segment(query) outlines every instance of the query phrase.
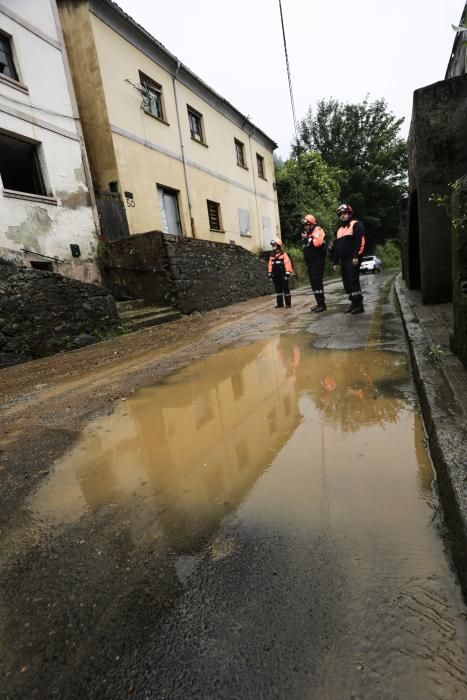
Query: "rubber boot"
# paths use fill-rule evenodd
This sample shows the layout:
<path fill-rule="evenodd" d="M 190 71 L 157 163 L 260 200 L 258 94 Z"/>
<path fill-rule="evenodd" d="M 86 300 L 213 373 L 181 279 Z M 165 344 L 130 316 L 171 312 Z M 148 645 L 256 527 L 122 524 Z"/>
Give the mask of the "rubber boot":
<path fill-rule="evenodd" d="M 282 294 L 276 296 L 276 304 L 275 308 L 283 308 L 284 305 L 283 298 Z"/>
<path fill-rule="evenodd" d="M 291 306 L 291 295 L 284 295 L 285 301 L 285 306 L 290 308 Z"/>
<path fill-rule="evenodd" d="M 364 313 L 364 308 L 362 303 L 361 303 L 357 305 L 352 309 L 351 314 L 354 315 L 362 313 Z"/>
<path fill-rule="evenodd" d="M 314 309 L 315 313 L 320 313 L 326 311 L 327 309 L 325 302 L 324 301 L 320 304 Z"/>

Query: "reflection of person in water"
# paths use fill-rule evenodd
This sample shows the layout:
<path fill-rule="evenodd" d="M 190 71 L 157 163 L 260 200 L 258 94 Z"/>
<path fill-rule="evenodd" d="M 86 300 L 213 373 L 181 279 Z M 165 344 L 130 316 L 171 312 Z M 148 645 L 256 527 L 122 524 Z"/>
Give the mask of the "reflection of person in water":
<path fill-rule="evenodd" d="M 277 349 L 281 364 L 286 368 L 286 376 L 295 376 L 297 370 L 300 364 L 300 349 L 298 345 L 294 343 L 292 344 L 289 339 L 284 336 L 281 336 Z"/>
<path fill-rule="evenodd" d="M 335 352 L 330 354 L 324 352 L 319 359 L 315 356 L 315 372 L 306 369 L 306 362 L 303 366 L 304 374 L 298 373 L 298 390 L 305 389 L 314 400 L 317 407 L 323 414 L 326 419 L 339 426 L 346 431 L 358 431 L 362 426 L 396 420 L 401 407 L 400 400 L 381 392 L 378 379 L 381 375 L 380 358 L 365 356 L 365 362 L 358 362 L 358 358 L 350 359 L 348 354 Z"/>

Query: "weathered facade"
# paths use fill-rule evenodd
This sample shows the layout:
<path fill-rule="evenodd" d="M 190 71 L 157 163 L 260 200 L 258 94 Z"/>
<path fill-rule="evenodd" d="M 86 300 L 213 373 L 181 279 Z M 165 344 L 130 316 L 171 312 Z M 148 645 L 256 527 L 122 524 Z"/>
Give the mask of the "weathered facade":
<path fill-rule="evenodd" d="M 276 144 L 248 119 L 195 75 L 164 47 L 110 0 L 57 0 L 97 199 L 103 235 L 110 239 L 157 230 L 176 235 L 241 245 L 252 252 L 268 248 L 271 237 L 280 233 L 272 154 Z"/>
<path fill-rule="evenodd" d="M 32 3 L 15 0 L 1 0 L 0 5 L 0 256 L 15 263 L 57 272 L 89 282 L 100 282 L 100 274 L 95 261 L 97 245 L 96 218 L 93 211 L 82 138 L 55 0 L 36 0 Z"/>
<path fill-rule="evenodd" d="M 407 238 L 403 240 L 404 266 L 407 284 L 410 289 L 421 289 L 423 303 L 440 303 L 450 301 L 452 297 L 452 253 L 449 205 L 452 184 L 467 172 L 467 130 L 465 126 L 465 116 L 467 112 L 467 75 L 462 75 L 416 90 L 414 95 L 412 119 L 408 145 L 409 151 L 409 193 Z"/>
<path fill-rule="evenodd" d="M 409 201 L 401 210 L 401 240 L 403 252 L 403 270 L 406 283 L 410 289 L 420 289 L 423 303 L 431 304 L 453 301 L 453 328 L 451 346 L 467 368 L 467 201 L 466 196 L 467 156 L 467 132 L 466 125 L 467 103 L 467 31 L 461 31 L 457 34 L 444 80 L 415 91 L 411 127 L 409 137 Z M 467 12 L 467 3 L 459 24 L 464 27 Z"/>

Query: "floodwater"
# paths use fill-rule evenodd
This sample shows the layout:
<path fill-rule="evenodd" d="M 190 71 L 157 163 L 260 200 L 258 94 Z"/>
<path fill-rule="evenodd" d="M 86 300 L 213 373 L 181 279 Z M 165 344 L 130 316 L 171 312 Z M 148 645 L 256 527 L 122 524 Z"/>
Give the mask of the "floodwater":
<path fill-rule="evenodd" d="M 196 586 L 196 575 L 208 561 L 242 569 L 243 533 L 259 538 L 267 551 L 268 536 L 279 538 L 284 548 L 275 558 L 275 569 L 293 572 L 293 584 L 278 576 L 282 589 L 271 592 L 277 611 L 256 610 L 259 629 L 281 624 L 274 637 L 279 659 L 285 651 L 287 620 L 299 619 L 294 647 L 297 666 L 304 670 L 295 687 L 276 679 L 276 687 L 288 688 L 289 697 L 333 698 L 466 698 L 467 686 L 464 658 L 467 638 L 464 607 L 444 546 L 433 474 L 405 354 L 378 350 L 316 350 L 308 334 L 298 332 L 224 351 L 175 374 L 163 384 L 143 390 L 120 403 L 114 414 L 91 423 L 81 440 L 53 469 L 49 476 L 31 496 L 27 507 L 39 532 L 53 534 L 99 512 L 124 513 L 132 549 L 151 537 L 169 549 L 183 591 Z M 255 581 L 273 581 L 263 557 L 247 566 L 255 568 Z M 243 614 L 234 594 L 224 602 L 232 621 Z M 223 569 L 218 569 L 216 595 L 223 597 Z M 293 672 L 287 666 L 280 671 L 284 677 Z"/>

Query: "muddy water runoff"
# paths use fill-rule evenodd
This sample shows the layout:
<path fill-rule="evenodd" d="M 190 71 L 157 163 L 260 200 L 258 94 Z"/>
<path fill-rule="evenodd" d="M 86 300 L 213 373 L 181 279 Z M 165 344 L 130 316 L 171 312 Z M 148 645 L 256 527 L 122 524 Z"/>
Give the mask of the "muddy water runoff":
<path fill-rule="evenodd" d="M 207 562 L 242 567 L 242 532 L 278 535 L 287 545 L 287 570 L 293 572 L 294 585 L 311 591 L 305 610 L 292 613 L 302 619 L 295 644 L 302 671 L 295 696 L 325 698 L 467 698 L 464 658 L 466 628 L 463 603 L 443 542 L 438 503 L 432 487 L 433 474 L 404 353 L 371 350 L 315 350 L 307 334 L 285 335 L 222 352 L 180 372 L 157 387 L 146 389 L 120 403 L 114 414 L 91 424 L 80 441 L 54 468 L 49 477 L 31 497 L 29 510 L 43 532 L 61 529 L 106 508 L 125 512 L 134 548 L 150 533 L 167 546 L 184 591 L 196 585 L 196 572 Z M 304 603 L 284 593 L 287 582 L 277 578 L 279 589 L 270 593 L 282 609 L 281 620 L 288 620 L 287 609 Z M 258 558 L 255 575 L 272 581 L 264 559 Z M 218 595 L 222 596 L 223 568 L 218 568 Z M 280 629 L 274 637 L 278 648 L 287 637 Z M 316 641 L 314 651 L 306 650 L 308 635 Z M 228 614 L 236 619 L 235 598 Z"/>

